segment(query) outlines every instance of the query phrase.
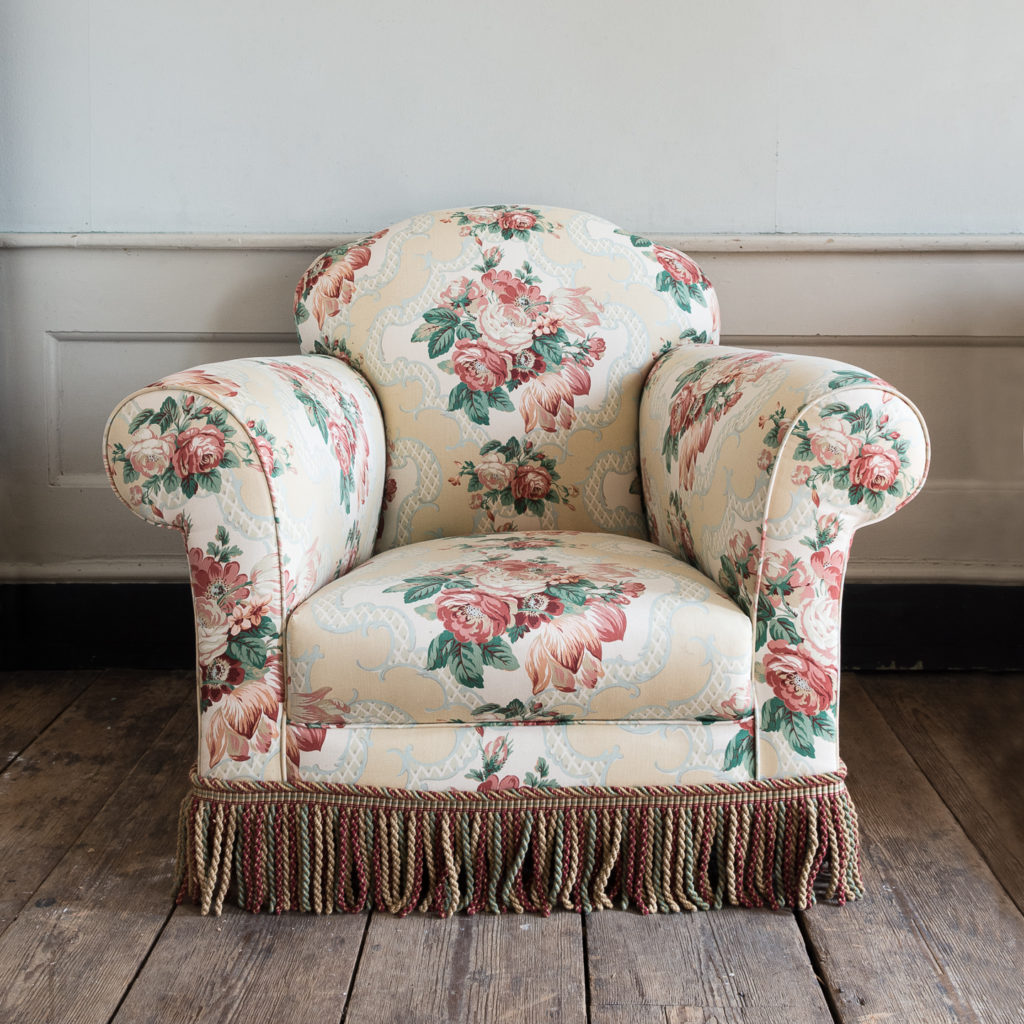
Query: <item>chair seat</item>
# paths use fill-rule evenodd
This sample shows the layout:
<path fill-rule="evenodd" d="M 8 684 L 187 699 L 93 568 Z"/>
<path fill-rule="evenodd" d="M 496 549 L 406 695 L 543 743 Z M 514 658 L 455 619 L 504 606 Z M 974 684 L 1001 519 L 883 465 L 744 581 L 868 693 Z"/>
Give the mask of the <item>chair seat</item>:
<path fill-rule="evenodd" d="M 750 657 L 753 636 L 749 617 L 701 572 L 648 541 L 611 534 L 535 531 L 428 540 L 378 554 L 327 586 L 295 610 L 287 626 L 289 722 L 300 726 L 413 725 L 438 723 L 733 720 L 751 713 Z"/>

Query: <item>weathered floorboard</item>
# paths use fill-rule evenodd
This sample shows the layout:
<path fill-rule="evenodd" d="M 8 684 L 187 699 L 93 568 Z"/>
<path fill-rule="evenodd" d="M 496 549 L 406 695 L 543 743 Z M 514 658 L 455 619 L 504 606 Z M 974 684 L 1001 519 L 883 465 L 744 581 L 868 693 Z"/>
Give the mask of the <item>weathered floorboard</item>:
<path fill-rule="evenodd" d="M 1024 757 L 1024 676 L 968 674 L 923 677 L 915 675 L 861 677 L 869 696 L 952 812 L 1016 904 L 1024 912 L 1024 785 L 1020 773 Z"/>
<path fill-rule="evenodd" d="M 188 692 L 187 673 L 108 672 L 101 676 L 33 743 L 0 776 L 0 930 L 5 929 L 122 780 L 153 743 Z"/>
<path fill-rule="evenodd" d="M 13 671 L 0 673 L 0 773 L 4 770 L 47 726 L 99 676 L 100 670 L 76 671 Z"/>
<path fill-rule="evenodd" d="M 587 943 L 590 985 L 591 1024 L 663 1024 L 679 1022 L 756 1022 L 760 1024 L 831 1024 L 832 1018 L 810 964 L 796 920 L 791 912 L 727 908 L 707 913 L 643 916 L 632 913 L 599 912 L 587 918 Z"/>
<path fill-rule="evenodd" d="M 367 920 L 365 915 L 338 915 L 327 918 L 310 914 L 257 915 L 226 906 L 222 917 L 201 917 L 196 907 L 183 905 L 177 908 L 118 1012 L 112 1024 L 165 1024 L 182 1021 L 191 1024 L 276 1024 L 295 1021 L 304 1024 L 337 1024 L 342 1018 L 345 1002 Z M 398 960 L 392 970 L 402 969 Z"/>
<path fill-rule="evenodd" d="M 374 913 L 360 963 L 345 1024 L 478 1024 L 538 1024 L 542 1022 L 585 1024 L 586 1016 L 581 919 L 575 913 L 557 912 L 546 918 L 536 915 L 460 915 L 445 919 L 415 916 L 402 919 Z"/>
<path fill-rule="evenodd" d="M 0 1021 L 47 1022 L 51 1024 L 107 1024 L 174 906 L 172 890 L 178 807 L 187 787 L 187 768 L 195 747 L 195 708 L 191 697 L 168 722 L 164 731 L 36 892 L 18 917 L 0 937 Z"/>
<path fill-rule="evenodd" d="M 1020 1024 L 1024 999 L 1024 918 L 857 681 L 844 680 L 841 745 L 850 769 L 849 783 L 859 810 L 868 898 L 841 909 L 822 904 L 803 913 L 806 929 L 820 959 L 821 970 L 843 1024 L 876 1024 L 881 1021 L 927 1021 L 931 1024 Z"/>

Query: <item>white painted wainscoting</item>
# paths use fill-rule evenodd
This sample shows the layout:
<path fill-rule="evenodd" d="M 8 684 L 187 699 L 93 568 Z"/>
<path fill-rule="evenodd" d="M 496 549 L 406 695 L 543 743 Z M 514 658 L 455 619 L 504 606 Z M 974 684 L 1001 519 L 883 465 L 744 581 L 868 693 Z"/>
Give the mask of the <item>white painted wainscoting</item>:
<path fill-rule="evenodd" d="M 32 581 L 164 580 L 185 578 L 180 538 L 137 521 L 117 502 L 106 481 L 100 457 L 101 432 L 108 412 L 123 395 L 173 370 L 213 360 L 295 352 L 291 307 L 293 285 L 316 253 L 340 240 L 335 236 L 0 235 L 0 579 Z M 931 428 L 934 452 L 930 482 L 921 496 L 897 518 L 859 534 L 849 578 L 858 581 L 1024 583 L 1024 456 L 1024 236 L 770 236 L 659 238 L 696 256 L 720 292 L 725 344 L 827 354 L 872 370 L 904 390 L 921 408 Z"/>

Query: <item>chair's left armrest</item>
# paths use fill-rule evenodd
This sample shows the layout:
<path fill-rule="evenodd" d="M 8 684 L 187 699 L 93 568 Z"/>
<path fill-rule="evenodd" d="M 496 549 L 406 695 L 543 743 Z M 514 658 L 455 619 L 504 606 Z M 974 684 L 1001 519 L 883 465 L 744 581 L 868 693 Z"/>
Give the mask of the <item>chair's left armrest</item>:
<path fill-rule="evenodd" d="M 853 536 L 857 528 L 884 519 L 911 500 L 925 482 L 930 444 L 924 422 L 915 407 L 886 382 L 856 367 L 829 359 L 705 346 L 683 346 L 662 357 L 647 380 L 641 407 L 640 442 L 646 507 L 651 538 L 697 566 L 752 616 L 754 728 L 729 755 L 760 777 L 796 775 L 833 770 L 838 766 L 840 599 Z"/>
<path fill-rule="evenodd" d="M 202 775 L 230 774 L 269 779 L 286 777 L 285 746 L 282 742 L 286 624 L 296 605 L 372 553 L 382 500 L 385 460 L 384 428 L 376 398 L 363 378 L 340 360 L 326 356 L 297 356 L 272 359 L 241 359 L 202 366 L 170 376 L 126 398 L 111 415 L 105 435 L 105 460 L 110 483 L 129 509 L 148 522 L 179 530 L 185 541 L 195 609 L 200 730 L 199 766 Z"/>

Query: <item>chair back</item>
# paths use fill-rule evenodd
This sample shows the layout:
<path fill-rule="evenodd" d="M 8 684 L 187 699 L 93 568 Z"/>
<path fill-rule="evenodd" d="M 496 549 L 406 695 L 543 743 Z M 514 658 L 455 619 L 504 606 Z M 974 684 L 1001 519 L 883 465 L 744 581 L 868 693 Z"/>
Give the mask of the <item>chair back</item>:
<path fill-rule="evenodd" d="M 714 290 L 694 262 L 683 254 L 621 230 L 605 220 L 573 210 L 527 206 L 490 206 L 423 214 L 324 253 L 307 271 L 296 290 L 295 314 L 303 352 L 341 357 L 366 377 L 381 404 L 387 436 L 387 474 L 379 550 L 434 537 L 507 530 L 550 529 L 608 532 L 645 537 L 638 454 L 638 412 L 642 385 L 657 356 L 680 343 L 717 343 L 720 319 Z"/>

